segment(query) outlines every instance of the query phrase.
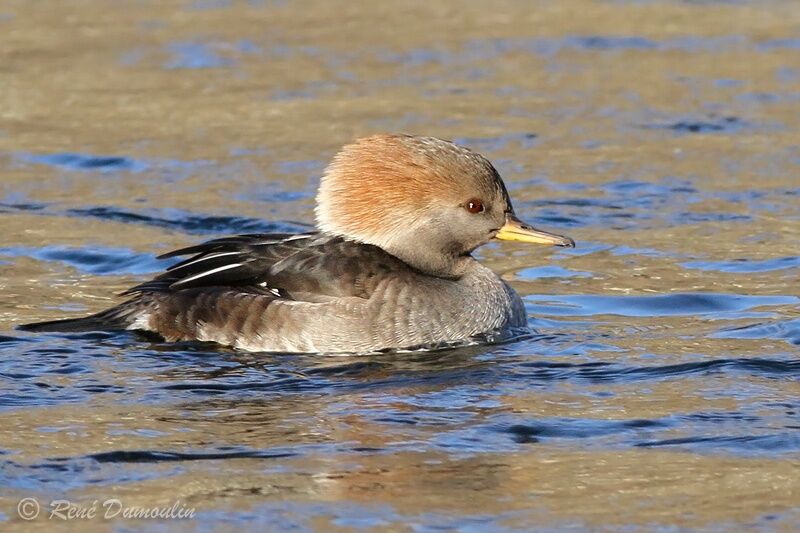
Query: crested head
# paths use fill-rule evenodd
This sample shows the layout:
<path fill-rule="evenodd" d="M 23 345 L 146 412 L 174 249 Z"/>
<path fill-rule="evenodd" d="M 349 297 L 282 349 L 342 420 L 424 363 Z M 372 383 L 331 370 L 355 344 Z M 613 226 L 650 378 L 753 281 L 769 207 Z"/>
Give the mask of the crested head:
<path fill-rule="evenodd" d="M 491 230 L 498 230 L 511 207 L 506 190 L 497 172 L 488 160 L 471 150 L 437 138 L 402 135 L 377 135 L 360 139 L 345 147 L 335 156 L 323 175 L 317 197 L 316 217 L 319 230 L 378 246 L 424 270 L 437 270 L 441 263 L 450 263 L 450 256 L 463 255 L 491 238 Z M 459 218 L 469 202 L 477 199 L 483 207 L 483 222 L 474 235 L 464 229 L 465 222 L 474 222 L 475 217 Z M 446 262 L 442 257 L 429 265 L 420 264 L 432 260 L 414 261 L 422 246 L 433 247 L 432 253 L 448 255 Z"/>
<path fill-rule="evenodd" d="M 470 252 L 495 237 L 521 240 L 519 231 L 531 233 L 532 229 L 515 218 L 507 191 L 498 173 L 486 158 L 468 149 L 438 138 L 403 135 L 377 135 L 360 139 L 345 147 L 335 156 L 323 174 L 317 197 L 316 215 L 318 227 L 321 231 L 377 246 L 425 273 L 443 276 L 458 276 L 469 261 Z M 509 230 L 511 222 L 517 226 Z"/>
<path fill-rule="evenodd" d="M 402 224 L 423 222 L 416 219 L 422 210 L 440 203 L 464 202 L 472 196 L 499 196 L 508 198 L 494 166 L 482 156 L 468 149 L 438 138 L 383 134 L 362 138 L 346 146 L 335 156 L 323 175 L 317 197 L 316 217 L 319 228 L 324 231 L 345 235 L 367 242 L 373 240 L 375 236 Z"/>

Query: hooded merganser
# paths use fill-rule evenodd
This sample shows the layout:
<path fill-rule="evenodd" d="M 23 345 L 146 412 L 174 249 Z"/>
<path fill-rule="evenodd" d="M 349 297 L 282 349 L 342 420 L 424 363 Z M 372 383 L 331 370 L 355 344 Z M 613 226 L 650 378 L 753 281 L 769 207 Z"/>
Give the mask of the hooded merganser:
<path fill-rule="evenodd" d="M 28 324 L 19 328 L 31 331 L 71 332 L 105 330 L 138 330 L 157 334 L 168 341 L 212 341 L 246 351 L 356 353 L 459 342 L 526 325 L 526 316 L 520 296 L 506 283 L 472 257 L 471 252 L 493 238 L 559 246 L 574 247 L 572 239 L 531 228 L 516 217 L 502 179 L 488 160 L 468 149 L 438 138 L 403 135 L 374 135 L 344 146 L 324 172 L 318 192 L 316 209 L 317 231 L 301 234 L 250 234 L 222 238 L 163 254 L 160 258 L 190 256 L 151 280 L 125 291 L 132 299 L 89 317 Z"/>

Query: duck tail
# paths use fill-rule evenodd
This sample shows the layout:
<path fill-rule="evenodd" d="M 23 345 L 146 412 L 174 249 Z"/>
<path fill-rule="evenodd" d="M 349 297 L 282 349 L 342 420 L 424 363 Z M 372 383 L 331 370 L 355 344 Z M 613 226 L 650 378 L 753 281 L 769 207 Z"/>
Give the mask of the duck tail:
<path fill-rule="evenodd" d="M 136 305 L 129 305 L 134 302 L 127 302 L 120 305 L 92 315 L 84 317 L 46 321 L 19 325 L 16 329 L 24 331 L 37 332 L 50 332 L 73 333 L 80 332 L 126 330 L 134 324 L 141 309 Z"/>

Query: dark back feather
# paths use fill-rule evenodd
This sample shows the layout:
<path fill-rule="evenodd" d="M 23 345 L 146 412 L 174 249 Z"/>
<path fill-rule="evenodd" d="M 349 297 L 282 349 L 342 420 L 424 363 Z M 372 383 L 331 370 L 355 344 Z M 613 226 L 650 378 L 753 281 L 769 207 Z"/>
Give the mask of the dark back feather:
<path fill-rule="evenodd" d="M 387 273 L 416 275 L 414 271 L 404 263 L 379 248 L 320 233 L 301 234 L 251 234 L 226 237 L 173 251 L 158 257 L 164 259 L 189 255 L 190 257 L 171 266 L 163 273 L 124 292 L 125 295 L 152 292 L 169 292 L 204 287 L 238 287 L 243 290 L 256 287 L 260 290 L 269 290 L 277 297 L 292 298 L 292 293 L 309 293 L 331 296 L 354 296 L 367 297 Z"/>

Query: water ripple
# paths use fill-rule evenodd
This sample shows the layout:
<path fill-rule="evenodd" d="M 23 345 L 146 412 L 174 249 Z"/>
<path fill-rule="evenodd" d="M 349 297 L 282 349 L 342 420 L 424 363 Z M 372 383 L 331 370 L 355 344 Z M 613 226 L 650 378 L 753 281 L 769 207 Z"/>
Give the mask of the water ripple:
<path fill-rule="evenodd" d="M 303 231 L 306 227 L 299 224 L 275 222 L 268 222 L 263 220 L 234 216 L 197 215 L 176 209 L 162 210 L 150 210 L 150 214 L 139 213 L 111 207 L 72 208 L 66 211 L 69 216 L 88 217 L 127 223 L 133 223 L 179 230 L 189 233 L 215 233 L 219 232 L 242 233 Z"/>
<path fill-rule="evenodd" d="M 672 293 L 648 296 L 563 295 L 530 295 L 525 298 L 527 310 L 533 315 L 558 316 L 586 316 L 613 315 L 635 317 L 708 315 L 713 314 L 722 319 L 727 314 L 738 313 L 760 307 L 788 305 L 797 305 L 800 301 L 800 297 L 792 296 L 764 296 L 710 293 Z"/>

